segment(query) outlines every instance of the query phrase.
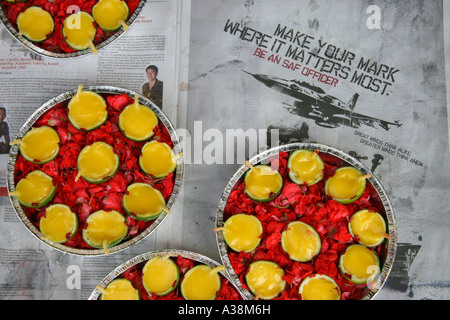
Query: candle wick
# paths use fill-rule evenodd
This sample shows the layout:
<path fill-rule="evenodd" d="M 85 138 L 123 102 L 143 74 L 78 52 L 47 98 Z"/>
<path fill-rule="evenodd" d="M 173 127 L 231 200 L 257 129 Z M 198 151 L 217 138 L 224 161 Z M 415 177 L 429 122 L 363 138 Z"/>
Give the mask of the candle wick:
<path fill-rule="evenodd" d="M 314 159 L 318 156 L 318 150 L 314 152 L 308 154 L 309 159 L 313 160 Z"/>
<path fill-rule="evenodd" d="M 127 31 L 129 28 L 129 26 L 122 20 L 119 21 L 125 31 Z"/>
<path fill-rule="evenodd" d="M 19 139 L 17 139 L 10 142 L 10 144 L 11 146 L 19 144 L 19 145 L 23 143 L 23 140 Z"/>
<path fill-rule="evenodd" d="M 173 158 L 173 162 L 177 162 L 179 159 L 183 157 L 183 152 L 180 152 L 180 153 L 174 156 Z"/>
<path fill-rule="evenodd" d="M 80 97 L 79 96 L 82 90 L 83 86 L 83 85 L 80 84 L 77 89 L 76 97 Z"/>
<path fill-rule="evenodd" d="M 97 54 L 98 52 L 93 42 L 91 40 L 89 43 L 89 46 L 93 54 Z"/>
<path fill-rule="evenodd" d="M 103 242 L 103 248 L 106 256 L 110 255 L 109 254 L 108 245 L 109 243 L 107 239 L 104 239 Z"/>
<path fill-rule="evenodd" d="M 170 210 L 165 207 L 165 206 L 161 206 L 163 211 L 167 214 L 171 214 L 171 212 L 169 211 Z"/>
<path fill-rule="evenodd" d="M 163 256 L 160 258 L 164 261 L 168 260 L 171 256 L 171 254 L 167 254 Z"/>
<path fill-rule="evenodd" d="M 248 161 L 245 161 L 246 166 L 252 170 L 254 170 L 254 166 Z"/>
<path fill-rule="evenodd" d="M 225 267 L 222 265 L 221 265 L 217 267 L 211 270 L 210 269 L 210 274 L 213 274 L 218 273 L 225 270 Z"/>
<path fill-rule="evenodd" d="M 99 292 L 104 295 L 108 292 L 105 290 L 106 289 L 99 286 L 96 286 L 96 289 L 99 291 L 101 291 Z"/>
<path fill-rule="evenodd" d="M 365 180 L 371 177 L 371 175 L 369 174 L 365 174 L 367 175 L 360 176 L 359 179 L 361 181 Z"/>
<path fill-rule="evenodd" d="M 9 192 L 9 196 L 19 196 L 20 194 L 21 193 L 17 190 Z"/>

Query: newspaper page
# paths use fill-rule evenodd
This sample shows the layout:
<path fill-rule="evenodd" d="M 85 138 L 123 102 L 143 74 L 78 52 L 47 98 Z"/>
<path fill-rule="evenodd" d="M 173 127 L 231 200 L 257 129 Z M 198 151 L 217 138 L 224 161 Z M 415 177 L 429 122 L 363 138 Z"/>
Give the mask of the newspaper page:
<path fill-rule="evenodd" d="M 0 48 L 0 106 L 6 110 L 6 117 L 2 120 L 8 124 L 10 141 L 14 139 L 18 131 L 31 114 L 45 102 L 67 91 L 72 91 L 80 85 L 105 85 L 127 89 L 143 95 L 143 87 L 147 83 L 146 68 L 151 65 L 158 66 L 158 79 L 164 83 L 163 98 L 161 107 L 172 122 L 176 126 L 177 105 L 175 87 L 178 70 L 177 63 L 177 19 L 178 5 L 176 0 L 162 0 L 160 1 L 147 1 L 135 22 L 126 33 L 96 54 L 72 59 L 59 59 L 42 56 L 32 53 L 9 34 L 5 28 L 1 27 Z M 105 277 L 115 268 L 130 258 L 138 254 L 167 247 L 169 237 L 173 244 L 181 240 L 176 232 L 167 234 L 179 221 L 169 216 L 157 231 L 131 249 L 120 254 L 93 258 L 80 257 L 59 252 L 42 243 L 27 230 L 15 213 L 6 191 L 6 166 L 9 154 L 0 154 L 0 222 L 0 299 L 37 299 L 41 300 L 78 299 L 87 299 L 98 284 Z"/>
<path fill-rule="evenodd" d="M 183 242 L 187 248 L 197 250 L 219 259 L 214 243 L 215 235 L 204 231 L 213 229 L 217 205 L 228 181 L 245 160 L 267 148 L 291 142 L 315 142 L 335 147 L 356 157 L 377 176 L 389 196 L 397 222 L 398 234 L 397 254 L 391 275 L 376 299 L 444 299 L 450 297 L 448 264 L 450 257 L 448 246 L 449 141 L 446 99 L 445 68 L 442 1 L 405 1 L 359 0 L 269 1 L 239 0 L 223 1 L 191 0 L 191 12 L 187 108 L 183 117 L 191 135 L 192 157 L 186 157 L 184 211 L 191 214 L 184 216 Z M 314 93 L 325 94 L 336 108 L 314 104 Z M 295 96 L 301 89 L 311 94 L 311 98 Z M 341 110 L 352 110 L 346 117 Z"/>

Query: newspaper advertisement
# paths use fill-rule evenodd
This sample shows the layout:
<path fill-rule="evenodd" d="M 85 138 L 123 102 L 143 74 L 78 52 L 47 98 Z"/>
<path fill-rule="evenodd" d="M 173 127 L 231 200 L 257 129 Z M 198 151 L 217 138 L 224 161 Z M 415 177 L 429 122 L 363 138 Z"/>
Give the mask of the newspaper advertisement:
<path fill-rule="evenodd" d="M 187 129 L 192 133 L 193 146 L 203 143 L 202 153 L 193 152 L 186 170 L 185 197 L 184 209 L 194 214 L 184 223 L 186 232 L 197 233 L 212 226 L 217 202 L 228 181 L 244 161 L 267 147 L 294 142 L 316 142 L 336 147 L 358 158 L 380 179 L 392 203 L 398 226 L 398 243 L 396 261 L 390 276 L 377 299 L 441 299 L 449 296 L 449 275 L 446 269 L 450 253 L 446 244 L 448 226 L 447 206 L 449 162 L 448 123 L 446 100 L 442 1 L 417 2 L 355 1 L 260 1 L 231 1 L 213 2 L 197 0 L 192 2 L 189 61 L 189 87 L 186 120 Z M 208 245 L 215 240 L 211 233 L 207 238 L 188 243 L 189 247 L 215 253 Z M 317 104 L 317 96 L 327 96 L 328 103 Z"/>
<path fill-rule="evenodd" d="M 214 230 L 218 202 L 230 178 L 246 160 L 264 150 L 293 142 L 315 142 L 338 148 L 358 159 L 378 177 L 387 193 L 394 209 L 399 237 L 395 262 L 387 282 L 376 299 L 445 299 L 450 296 L 449 251 L 445 244 L 448 239 L 449 143 L 446 73 L 445 67 L 450 55 L 447 39 L 450 32 L 448 23 L 449 9 L 442 0 L 396 2 L 380 0 L 337 1 L 321 0 L 284 1 L 232 0 L 148 0 L 135 23 L 125 34 L 95 55 L 65 60 L 36 55 L 24 47 L 2 27 L 0 35 L 0 108 L 4 108 L 3 122 L 8 124 L 9 136 L 0 138 L 5 145 L 12 140 L 30 115 L 46 101 L 79 85 L 108 85 L 127 89 L 145 95 L 148 66 L 157 67 L 159 80 L 164 84 L 161 108 L 175 126 L 183 144 L 184 177 L 182 190 L 169 216 L 159 228 L 143 241 L 117 254 L 99 257 L 79 257 L 54 250 L 36 239 L 22 224 L 11 205 L 6 188 L 6 168 L 8 153 L 0 155 L 0 299 L 54 300 L 65 299 L 86 300 L 99 282 L 115 268 L 136 255 L 154 250 L 175 249 L 197 252 L 220 262 Z M 318 96 L 325 97 L 326 104 L 315 103 Z"/>

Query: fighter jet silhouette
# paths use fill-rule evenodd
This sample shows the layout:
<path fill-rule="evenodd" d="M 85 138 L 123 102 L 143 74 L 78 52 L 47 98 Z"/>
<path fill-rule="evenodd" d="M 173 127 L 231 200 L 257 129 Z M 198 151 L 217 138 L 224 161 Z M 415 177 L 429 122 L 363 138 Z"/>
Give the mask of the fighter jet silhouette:
<path fill-rule="evenodd" d="M 297 115 L 314 120 L 317 125 L 329 128 L 336 128 L 342 125 L 348 126 L 354 128 L 358 128 L 362 125 L 374 127 L 377 125 L 388 131 L 391 126 L 401 127 L 402 125 L 398 120 L 391 122 L 364 115 L 354 112 L 355 107 L 359 97 L 359 93 L 355 93 L 351 99 L 346 103 L 339 99 L 328 94 L 320 88 L 303 81 L 295 80 L 287 80 L 272 76 L 257 74 L 253 74 L 244 70 L 242 71 L 250 75 L 268 87 L 290 96 L 296 99 L 293 105 L 286 104 L 286 109 L 290 112 Z"/>

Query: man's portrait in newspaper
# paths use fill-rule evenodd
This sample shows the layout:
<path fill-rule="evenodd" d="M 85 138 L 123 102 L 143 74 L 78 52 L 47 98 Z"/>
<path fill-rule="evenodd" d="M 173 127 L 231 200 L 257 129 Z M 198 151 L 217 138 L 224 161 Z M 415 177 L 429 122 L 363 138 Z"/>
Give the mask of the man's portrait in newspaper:
<path fill-rule="evenodd" d="M 163 82 L 157 78 L 159 72 L 158 67 L 154 65 L 151 65 L 146 68 L 146 74 L 148 82 L 143 85 L 142 90 L 142 94 L 147 98 L 153 102 L 156 106 L 162 109 L 163 97 Z"/>
<path fill-rule="evenodd" d="M 3 120 L 6 118 L 6 108 L 2 107 L 0 107 L 0 154 L 4 154 L 9 153 L 10 147 L 10 136 L 8 123 Z"/>

